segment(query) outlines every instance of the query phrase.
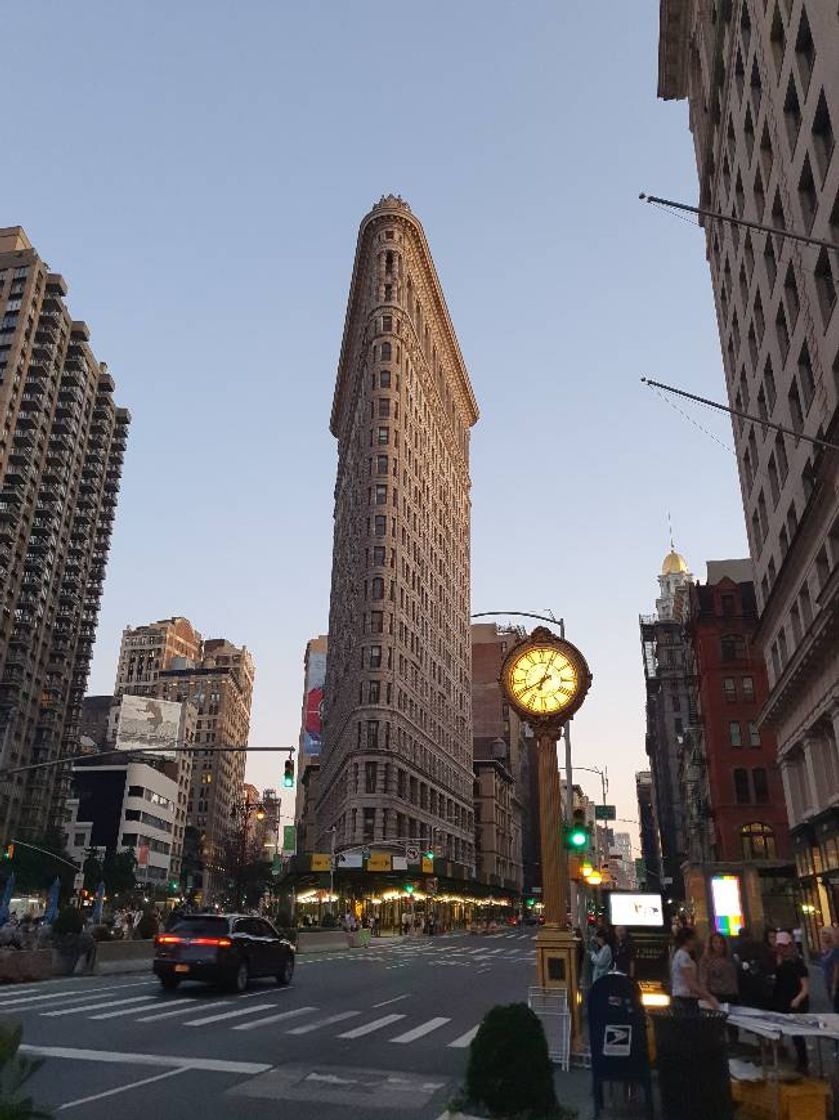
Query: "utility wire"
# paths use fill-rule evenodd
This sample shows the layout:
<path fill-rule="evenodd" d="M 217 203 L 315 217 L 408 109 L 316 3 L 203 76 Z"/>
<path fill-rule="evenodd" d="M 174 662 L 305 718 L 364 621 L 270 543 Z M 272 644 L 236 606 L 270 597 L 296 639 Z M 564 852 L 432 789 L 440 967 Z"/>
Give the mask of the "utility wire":
<path fill-rule="evenodd" d="M 723 442 L 712 432 L 697 421 L 688 413 L 666 397 L 657 387 L 654 387 L 654 391 L 661 400 L 679 414 L 698 430 L 706 435 L 710 438 L 728 453 L 735 455 L 735 450 Z"/>

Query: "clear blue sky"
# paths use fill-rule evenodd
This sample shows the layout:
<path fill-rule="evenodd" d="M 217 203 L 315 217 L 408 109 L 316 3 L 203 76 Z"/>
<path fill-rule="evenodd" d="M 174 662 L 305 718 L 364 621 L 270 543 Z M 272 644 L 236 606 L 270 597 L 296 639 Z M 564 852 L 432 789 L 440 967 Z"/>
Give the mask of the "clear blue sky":
<path fill-rule="evenodd" d="M 621 817 L 636 817 L 633 771 L 644 766 L 642 677 L 637 615 L 652 609 L 671 511 L 678 546 L 703 577 L 705 560 L 747 554 L 734 459 L 639 383 L 644 373 L 720 398 L 723 378 L 702 235 L 687 225 L 636 201 L 639 190 L 693 200 L 696 179 L 685 105 L 656 101 L 658 4 L 472 0 L 384 6 L 379 3 L 186 0 L 129 4 L 87 0 L 82 4 L 15 3 L 4 12 L 6 91 L 0 224 L 23 224 L 41 255 L 68 279 L 72 314 L 89 322 L 96 354 L 108 362 L 133 421 L 89 690 L 110 691 L 122 626 L 183 613 L 207 636 L 224 635 L 251 648 L 257 665 L 252 744 L 290 744 L 298 738 L 304 642 L 327 627 L 335 450 L 328 420 L 358 222 L 383 192 L 402 193 L 424 224 L 483 416 L 473 434 L 473 609 L 554 610 L 588 656 L 596 679 L 587 704 L 574 723 L 578 764 L 608 764 Z M 252 781 L 278 785 L 282 764 L 263 754 L 249 765 Z M 727 425 L 697 414 L 725 439 Z"/>

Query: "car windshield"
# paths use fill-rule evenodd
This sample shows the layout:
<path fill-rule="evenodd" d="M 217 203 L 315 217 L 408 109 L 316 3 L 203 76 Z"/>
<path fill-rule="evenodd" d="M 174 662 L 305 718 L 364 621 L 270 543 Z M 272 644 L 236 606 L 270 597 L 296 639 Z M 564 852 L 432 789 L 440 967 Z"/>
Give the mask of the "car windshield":
<path fill-rule="evenodd" d="M 170 932 L 190 936 L 221 936 L 228 933 L 228 920 L 222 917 L 210 916 L 198 916 L 181 919 L 174 924 Z"/>

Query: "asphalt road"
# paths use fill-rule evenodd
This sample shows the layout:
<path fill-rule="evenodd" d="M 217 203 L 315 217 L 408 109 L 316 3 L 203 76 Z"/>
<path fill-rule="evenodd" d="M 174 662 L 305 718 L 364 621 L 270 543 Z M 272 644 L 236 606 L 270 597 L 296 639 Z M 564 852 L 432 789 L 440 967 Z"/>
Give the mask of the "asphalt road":
<path fill-rule="evenodd" d="M 238 1116 L 326 1120 L 392 1116 L 431 1120 L 441 1115 L 463 1080 L 469 1043 L 485 1012 L 495 1004 L 527 999 L 527 987 L 534 982 L 534 935 L 513 930 L 495 936 L 388 939 L 373 942 L 371 948 L 299 960 L 293 985 L 283 989 L 268 981 L 255 981 L 241 997 L 187 982 L 175 993 L 163 993 L 153 975 L 137 974 L 49 982 L 0 989 L 0 1018 L 22 1021 L 25 1046 L 46 1060 L 29 1085 L 37 1103 L 68 1117 L 77 1112 L 88 1120 L 151 1118 L 155 1120 L 231 1120 Z"/>

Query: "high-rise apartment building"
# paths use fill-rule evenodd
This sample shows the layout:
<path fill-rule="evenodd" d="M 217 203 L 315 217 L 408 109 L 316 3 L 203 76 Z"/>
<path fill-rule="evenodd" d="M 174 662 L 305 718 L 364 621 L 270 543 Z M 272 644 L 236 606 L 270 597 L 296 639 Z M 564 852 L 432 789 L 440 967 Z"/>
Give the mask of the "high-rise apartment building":
<path fill-rule="evenodd" d="M 222 881 L 224 849 L 234 823 L 235 809 L 242 797 L 254 678 L 254 662 L 247 648 L 235 646 L 225 639 L 201 639 L 185 619 L 177 617 L 123 632 L 115 692 L 154 696 L 172 701 L 189 702 L 197 709 L 194 759 L 186 821 L 198 831 L 203 870 L 203 895 L 207 902 Z M 217 750 L 236 746 L 239 750 Z"/>
<path fill-rule="evenodd" d="M 839 314 L 836 310 L 839 252 L 719 221 L 706 220 L 705 231 L 730 405 L 759 418 L 734 420 L 734 433 L 760 620 L 755 637 L 767 663 L 770 691 L 758 722 L 776 733 L 796 859 L 810 904 L 827 924 L 839 921 L 839 894 L 824 884 L 839 874 L 839 809 L 832 803 L 839 783 L 839 704 L 839 451 L 765 426 L 763 418 L 806 436 L 839 444 Z M 658 86 L 660 98 L 687 98 L 699 172 L 700 204 L 707 209 L 836 244 L 839 240 L 839 161 L 834 138 L 839 122 L 839 14 L 835 5 L 811 0 L 719 0 L 713 3 L 662 0 Z"/>
<path fill-rule="evenodd" d="M 672 549 L 664 560 L 658 580 L 660 589 L 655 615 L 640 617 L 643 664 L 646 688 L 646 751 L 649 756 L 655 819 L 660 839 L 662 885 L 672 897 L 681 898 L 683 894 L 682 864 L 687 852 L 686 828 L 680 776 L 680 758 L 686 727 L 696 719 L 695 703 L 684 627 L 692 578 L 684 558 Z"/>
<path fill-rule="evenodd" d="M 67 287 L 61 276 L 48 270 L 20 227 L 0 229 L 0 718 L 0 767 L 48 761 L 78 751 L 80 717 L 94 639 L 129 422 L 129 412 L 114 405 L 114 381 L 90 348 L 87 324 L 72 319 L 65 302 Z M 52 826 L 62 826 L 70 776 L 68 766 L 33 770 L 0 783 L 0 840 L 37 838 Z"/>
<path fill-rule="evenodd" d="M 124 690 L 136 694 L 142 694 L 157 681 L 161 671 L 172 667 L 175 657 L 194 663 L 201 659 L 202 637 L 185 617 L 175 616 L 171 618 L 133 628 L 124 628 L 118 664 L 115 694 L 120 695 Z"/>
<path fill-rule="evenodd" d="M 404 201 L 388 195 L 361 221 L 330 426 L 339 443 L 324 734 L 318 790 L 318 843 L 328 845 L 333 826 L 338 848 L 387 839 L 413 838 L 430 844 L 465 875 L 474 867 L 470 624 L 470 509 L 469 436 L 479 413 L 423 229 Z"/>

